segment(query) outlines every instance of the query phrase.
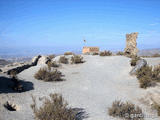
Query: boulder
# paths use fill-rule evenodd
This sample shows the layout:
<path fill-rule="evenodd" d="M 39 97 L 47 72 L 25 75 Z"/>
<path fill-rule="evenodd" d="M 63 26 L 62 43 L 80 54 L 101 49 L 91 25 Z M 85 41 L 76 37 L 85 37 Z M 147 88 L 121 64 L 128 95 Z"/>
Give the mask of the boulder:
<path fill-rule="evenodd" d="M 46 63 L 50 60 L 48 56 L 41 56 L 40 59 L 39 59 L 37 64 L 40 65 L 48 64 Z"/>
<path fill-rule="evenodd" d="M 68 60 L 69 63 L 71 63 L 71 57 L 74 55 L 60 55 L 60 56 L 56 56 L 52 61 L 57 62 L 55 63 L 59 63 L 59 60 L 61 56 L 63 56 L 65 56 Z"/>
<path fill-rule="evenodd" d="M 143 59 L 139 59 L 141 60 L 138 60 L 135 67 L 130 71 L 130 75 L 135 75 L 137 71 L 138 70 L 142 68 L 142 67 L 147 65 L 147 61 Z"/>

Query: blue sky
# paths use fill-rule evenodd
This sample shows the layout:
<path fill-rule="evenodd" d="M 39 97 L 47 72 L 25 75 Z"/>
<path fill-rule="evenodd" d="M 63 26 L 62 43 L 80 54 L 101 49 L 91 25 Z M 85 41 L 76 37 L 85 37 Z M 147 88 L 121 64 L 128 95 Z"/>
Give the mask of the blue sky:
<path fill-rule="evenodd" d="M 15 51 L 18 52 L 22 52 L 26 50 L 26 53 L 31 52 L 36 52 L 41 51 L 50 52 L 54 51 L 79 50 L 84 46 L 83 39 L 86 39 L 87 41 L 86 45 L 91 46 L 98 46 L 102 49 L 118 50 L 125 48 L 125 34 L 133 32 L 139 32 L 138 41 L 138 45 L 139 49 L 156 48 L 160 48 L 160 0 L 95 0 L 0 0 L 0 52 L 11 52 Z"/>

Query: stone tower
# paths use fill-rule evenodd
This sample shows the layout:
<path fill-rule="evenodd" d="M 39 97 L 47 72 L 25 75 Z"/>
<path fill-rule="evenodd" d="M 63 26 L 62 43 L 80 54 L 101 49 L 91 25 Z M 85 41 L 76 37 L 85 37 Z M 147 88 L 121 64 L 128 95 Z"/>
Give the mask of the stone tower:
<path fill-rule="evenodd" d="M 125 51 L 124 49 L 125 54 L 132 55 L 137 55 L 138 51 L 137 46 L 137 42 L 136 41 L 138 36 L 138 32 L 133 32 L 135 33 L 127 34 L 126 35 L 126 46 Z"/>

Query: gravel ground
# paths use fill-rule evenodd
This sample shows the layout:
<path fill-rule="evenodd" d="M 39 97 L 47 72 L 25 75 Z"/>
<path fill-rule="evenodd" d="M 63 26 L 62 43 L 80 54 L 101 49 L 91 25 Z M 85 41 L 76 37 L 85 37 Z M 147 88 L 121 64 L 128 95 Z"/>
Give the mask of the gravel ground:
<path fill-rule="evenodd" d="M 130 101 L 139 106 L 143 108 L 145 115 L 154 115 L 154 120 L 160 119 L 156 115 L 155 111 L 152 110 L 140 102 L 139 98 L 140 99 L 146 91 L 144 89 L 140 89 L 137 78 L 129 75 L 129 73 L 132 68 L 129 63 L 130 59 L 126 57 L 120 56 L 115 56 L 105 57 L 84 55 L 84 59 L 86 62 L 82 64 L 72 65 L 63 65 L 59 69 L 65 76 L 66 81 L 58 82 L 45 82 L 34 79 L 34 75 L 42 65 L 35 66 L 28 69 L 20 73 L 18 77 L 31 83 L 28 83 L 29 87 L 27 92 L 19 93 L 13 93 L 10 91 L 6 91 L 4 94 L 4 90 L 0 94 L 0 120 L 34 120 L 33 112 L 30 107 L 32 103 L 31 95 L 38 97 L 42 97 L 47 96 L 51 93 L 58 93 L 62 94 L 64 98 L 68 101 L 69 105 L 74 108 L 83 108 L 86 112 L 88 114 L 88 118 L 83 119 L 86 120 L 116 120 L 119 118 L 113 118 L 107 115 L 107 108 L 111 106 L 112 102 L 115 100 Z M 4 108 L 3 105 L 6 101 L 10 101 L 15 104 L 19 106 L 20 110 L 16 111 L 9 111 Z M 157 64 L 160 62 L 160 58 L 155 58 L 158 60 L 152 60 L 152 58 L 147 60 L 151 64 Z M 146 120 L 153 120 L 152 118 L 146 118 Z M 32 84 L 33 82 L 34 89 L 32 89 Z"/>

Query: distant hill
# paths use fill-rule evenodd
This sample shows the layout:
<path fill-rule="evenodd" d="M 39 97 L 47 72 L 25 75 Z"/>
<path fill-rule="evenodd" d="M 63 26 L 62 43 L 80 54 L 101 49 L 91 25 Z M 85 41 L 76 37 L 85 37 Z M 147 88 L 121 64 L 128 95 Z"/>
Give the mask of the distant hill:
<path fill-rule="evenodd" d="M 138 54 L 140 56 L 151 56 L 155 54 L 160 54 L 160 48 L 156 48 L 158 49 L 148 49 L 140 50 Z"/>
<path fill-rule="evenodd" d="M 2 66 L 12 63 L 3 59 L 0 59 L 0 66 Z"/>

